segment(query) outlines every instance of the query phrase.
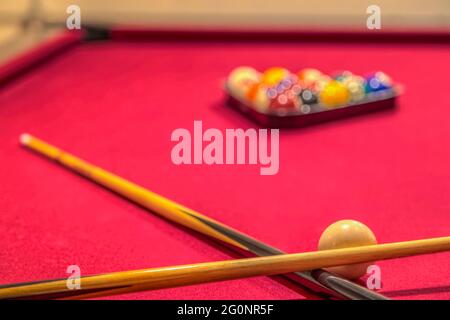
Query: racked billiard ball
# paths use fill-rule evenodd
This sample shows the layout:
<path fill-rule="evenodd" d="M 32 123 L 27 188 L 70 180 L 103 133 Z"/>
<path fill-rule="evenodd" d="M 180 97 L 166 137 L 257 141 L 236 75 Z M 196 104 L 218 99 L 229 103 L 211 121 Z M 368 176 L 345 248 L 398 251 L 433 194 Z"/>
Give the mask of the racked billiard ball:
<path fill-rule="evenodd" d="M 319 241 L 318 250 L 328 250 L 371 245 L 377 244 L 377 240 L 374 234 L 367 226 L 360 222 L 353 220 L 340 220 L 328 226 L 322 234 Z M 357 279 L 366 274 L 368 267 L 375 262 L 371 262 L 367 263 L 355 264 L 326 268 L 327 271 L 335 273 L 349 279 Z"/>
<path fill-rule="evenodd" d="M 303 87 L 308 88 L 312 88 L 312 87 L 316 81 L 320 79 L 323 75 L 323 74 L 320 70 L 312 68 L 305 68 L 301 70 L 300 70 L 297 75 L 300 83 Z"/>
<path fill-rule="evenodd" d="M 273 67 L 264 71 L 262 75 L 261 82 L 262 84 L 267 86 L 269 87 L 277 85 L 280 82 L 284 79 L 289 76 L 290 72 L 287 69 L 279 67 Z"/>
<path fill-rule="evenodd" d="M 241 66 L 236 68 L 232 70 L 228 77 L 226 85 L 231 95 L 236 98 L 240 100 L 245 100 L 248 91 L 252 86 L 260 81 L 261 77 L 260 73 L 253 68 L 245 66 Z"/>
<path fill-rule="evenodd" d="M 311 106 L 306 104 L 302 105 L 301 104 L 300 111 L 301 113 L 306 114 L 310 113 L 311 111 Z"/>
<path fill-rule="evenodd" d="M 270 101 L 269 108 L 272 109 L 290 109 L 299 108 L 301 104 L 299 101 L 298 96 L 302 89 L 298 82 L 297 75 L 289 74 L 275 85 L 267 88 L 266 94 Z"/>
<path fill-rule="evenodd" d="M 353 74 L 351 71 L 346 70 L 337 73 L 333 76 L 333 80 L 334 79 L 338 81 L 342 81 L 354 75 Z"/>
<path fill-rule="evenodd" d="M 271 80 L 275 80 L 275 74 L 279 76 L 283 75 L 282 79 L 277 78 L 277 82 L 271 86 L 269 85 L 270 81 L 256 83 L 250 86 L 246 96 L 248 102 L 257 110 L 261 112 L 266 112 L 269 108 L 276 109 L 287 109 L 294 108 L 294 96 L 299 92 L 298 77 L 292 74 L 283 72 L 278 74 L 281 70 L 273 69 L 274 75 L 273 73 L 274 78 Z"/>
<path fill-rule="evenodd" d="M 323 74 L 319 79 L 317 79 L 311 87 L 308 88 L 313 89 L 312 90 L 317 93 L 321 92 L 324 88 L 332 79 L 332 78 L 327 75 Z"/>
<path fill-rule="evenodd" d="M 296 85 L 298 85 L 298 79 L 296 75 L 292 74 L 288 74 L 274 86 L 272 87 L 276 89 L 278 93 L 282 93 L 288 90 L 290 90 Z"/>
<path fill-rule="evenodd" d="M 366 92 L 370 93 L 371 92 L 376 92 L 384 90 L 389 89 L 392 87 L 392 81 L 389 76 L 384 73 L 379 71 L 366 77 L 366 83 L 365 88 Z"/>
<path fill-rule="evenodd" d="M 351 101 L 356 102 L 363 100 L 365 96 L 366 92 L 365 86 L 365 82 L 364 78 L 361 77 L 350 73 L 345 73 L 347 74 L 342 74 L 338 77 L 335 79 L 340 82 L 346 86 L 350 93 L 351 99 Z"/>
<path fill-rule="evenodd" d="M 320 104 L 327 108 L 332 108 L 344 105 L 348 103 L 351 99 L 350 92 L 346 86 L 340 82 L 335 80 L 332 80 L 325 84 L 323 89 L 319 92 L 319 100 Z"/>
<path fill-rule="evenodd" d="M 252 104 L 255 109 L 259 111 L 264 113 L 265 112 L 269 109 L 270 105 L 270 101 L 264 88 L 260 88 L 255 95 L 252 101 Z"/>
<path fill-rule="evenodd" d="M 312 89 L 304 88 L 306 89 L 302 89 L 298 96 L 300 99 L 302 104 L 313 105 L 311 104 L 316 104 L 318 101 L 316 94 Z"/>
<path fill-rule="evenodd" d="M 269 109 L 292 109 L 299 108 L 300 104 L 298 101 L 298 96 L 297 86 L 294 86 L 279 93 L 276 88 L 269 88 L 266 92 L 267 96 L 270 100 Z"/>
<path fill-rule="evenodd" d="M 271 100 L 270 98 L 270 103 L 269 108 L 272 109 L 285 109 L 285 110 L 298 108 L 297 107 L 298 105 L 294 96 L 290 94 L 288 93 L 290 92 L 284 92 L 286 93 L 276 94 Z"/>
<path fill-rule="evenodd" d="M 247 100 L 257 111 L 264 112 L 268 109 L 270 104 L 270 100 L 267 93 L 267 89 L 263 84 L 259 83 L 254 83 L 256 84 L 251 85 L 248 91 L 246 96 Z"/>

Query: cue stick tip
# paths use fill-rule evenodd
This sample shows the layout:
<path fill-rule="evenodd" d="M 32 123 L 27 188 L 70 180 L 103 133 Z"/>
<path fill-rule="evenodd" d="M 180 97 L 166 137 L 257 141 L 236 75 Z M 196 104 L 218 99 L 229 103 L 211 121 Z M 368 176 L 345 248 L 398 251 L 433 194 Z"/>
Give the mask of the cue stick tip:
<path fill-rule="evenodd" d="M 26 146 L 31 141 L 32 137 L 31 135 L 27 133 L 24 133 L 20 135 L 19 140 L 19 141 L 21 145 L 25 145 Z"/>

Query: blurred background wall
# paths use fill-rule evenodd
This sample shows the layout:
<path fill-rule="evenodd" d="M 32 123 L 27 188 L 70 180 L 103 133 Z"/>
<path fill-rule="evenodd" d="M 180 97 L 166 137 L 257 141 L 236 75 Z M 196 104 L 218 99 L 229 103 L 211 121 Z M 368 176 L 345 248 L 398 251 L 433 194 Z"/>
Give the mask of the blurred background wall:
<path fill-rule="evenodd" d="M 19 21 L 34 10 L 37 15 L 49 22 L 63 22 L 66 16 L 65 10 L 69 4 L 76 4 L 81 7 L 84 19 L 88 22 L 115 23 L 161 24 L 172 24 L 255 25 L 349 25 L 364 24 L 366 16 L 365 12 L 367 7 L 373 3 L 381 7 L 384 25 L 450 26 L 450 0 L 322 0 L 318 1 L 310 0 L 162 0 L 0 0 L 0 18 L 2 22 L 12 22 Z"/>
<path fill-rule="evenodd" d="M 365 10 L 369 5 L 376 4 L 381 8 L 382 28 L 396 27 L 421 29 L 428 28 L 450 29 L 450 0 L 318 0 L 180 0 L 0 0 L 0 54 L 6 55 L 10 51 L 16 51 L 15 46 L 23 46 L 38 41 L 54 27 L 64 25 L 67 16 L 66 8 L 73 3 L 81 7 L 82 24 L 128 24 L 158 26 L 190 26 L 256 28 L 261 26 L 274 28 L 317 27 L 342 27 L 365 28 L 367 15 Z M 29 36 L 24 31 L 23 25 L 27 31 L 39 29 L 40 33 Z"/>

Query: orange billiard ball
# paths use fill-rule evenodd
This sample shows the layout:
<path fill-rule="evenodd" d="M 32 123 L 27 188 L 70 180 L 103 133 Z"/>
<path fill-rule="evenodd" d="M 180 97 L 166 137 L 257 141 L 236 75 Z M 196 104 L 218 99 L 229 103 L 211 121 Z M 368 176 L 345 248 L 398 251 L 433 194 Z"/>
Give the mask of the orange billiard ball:
<path fill-rule="evenodd" d="M 246 97 L 248 102 L 258 111 L 263 113 L 267 111 L 269 107 L 270 103 L 270 100 L 267 94 L 267 88 L 262 84 L 258 82 L 253 84 L 252 84 L 247 92 Z"/>
<path fill-rule="evenodd" d="M 363 223 L 353 220 L 340 220 L 327 227 L 321 236 L 318 245 L 318 250 L 325 250 L 338 249 L 352 247 L 372 245 L 377 244 L 377 240 L 373 232 Z M 365 275 L 369 266 L 374 264 L 374 262 L 370 262 L 368 263 L 364 263 L 326 268 L 327 271 L 337 274 L 349 279 L 357 279 Z"/>

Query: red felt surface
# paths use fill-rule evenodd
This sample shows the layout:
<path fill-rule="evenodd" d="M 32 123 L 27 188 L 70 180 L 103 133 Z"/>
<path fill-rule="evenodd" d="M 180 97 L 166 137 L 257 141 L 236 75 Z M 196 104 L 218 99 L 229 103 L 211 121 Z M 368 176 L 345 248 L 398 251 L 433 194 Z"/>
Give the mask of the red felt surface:
<path fill-rule="evenodd" d="M 79 45 L 8 84 L 0 88 L 0 261 L 1 283 L 65 277 L 67 265 L 78 264 L 83 275 L 113 271 L 227 259 L 228 254 L 80 177 L 20 147 L 17 139 L 22 132 L 31 133 L 94 163 L 288 252 L 314 250 L 322 230 L 336 220 L 347 218 L 360 220 L 372 228 L 381 242 L 387 242 L 450 235 L 450 142 L 448 78 L 450 73 L 450 46 L 436 44 L 330 43 L 210 41 L 163 42 L 142 41 L 136 42 L 112 41 Z M 406 86 L 397 111 L 379 113 L 302 129 L 282 130 L 280 137 L 280 172 L 274 176 L 260 176 L 258 166 L 241 165 L 211 166 L 203 165 L 177 166 L 171 163 L 171 132 L 178 127 L 192 130 L 193 120 L 202 120 L 204 128 L 248 128 L 256 125 L 223 105 L 222 79 L 237 65 L 251 65 L 259 69 L 279 64 L 293 70 L 311 66 L 330 71 L 348 68 L 358 74 L 381 69 Z M 450 299 L 450 252 L 378 263 L 382 269 L 383 293 L 394 298 Z M 268 278 L 251 279 L 126 295 L 121 298 L 170 299 L 224 299 L 302 299 L 299 294 Z"/>

